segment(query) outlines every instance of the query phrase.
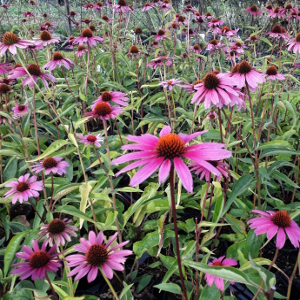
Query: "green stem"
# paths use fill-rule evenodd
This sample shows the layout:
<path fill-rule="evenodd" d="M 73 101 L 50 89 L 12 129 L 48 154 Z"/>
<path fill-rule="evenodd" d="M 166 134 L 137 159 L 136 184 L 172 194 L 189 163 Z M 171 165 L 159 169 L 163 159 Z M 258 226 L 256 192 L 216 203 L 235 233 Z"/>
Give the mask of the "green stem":
<path fill-rule="evenodd" d="M 117 300 L 119 300 L 119 296 L 118 298 L 117 294 L 114 289 L 110 282 L 104 274 L 101 267 L 99 268 L 102 275 L 109 287 L 111 291 L 116 299 Z"/>

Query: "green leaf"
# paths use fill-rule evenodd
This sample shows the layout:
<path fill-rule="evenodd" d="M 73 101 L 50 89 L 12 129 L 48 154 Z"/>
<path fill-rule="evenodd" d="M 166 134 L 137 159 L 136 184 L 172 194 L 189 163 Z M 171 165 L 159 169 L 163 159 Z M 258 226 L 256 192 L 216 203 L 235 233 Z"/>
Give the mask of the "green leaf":
<path fill-rule="evenodd" d="M 141 292 L 151 281 L 153 276 L 151 275 L 144 275 L 141 280 L 140 280 L 138 285 L 136 291 L 137 294 Z"/>
<path fill-rule="evenodd" d="M 18 161 L 15 157 L 11 157 L 6 164 L 5 168 L 3 172 L 3 177 L 4 181 L 6 181 L 10 179 L 15 177 L 17 173 Z"/>
<path fill-rule="evenodd" d="M 123 290 L 119 297 L 120 299 L 121 300 L 132 300 L 133 298 L 132 294 L 130 290 L 130 288 L 135 284 L 133 283 L 129 285 L 126 284 L 126 282 L 123 282 L 124 289 Z"/>
<path fill-rule="evenodd" d="M 34 162 L 42 159 L 57 151 L 57 150 L 66 145 L 70 143 L 69 142 L 64 140 L 56 140 L 58 141 L 54 141 L 40 156 L 30 161 L 30 162 Z"/>
<path fill-rule="evenodd" d="M 133 250 L 137 257 L 138 258 L 139 258 L 148 250 L 159 244 L 159 236 L 157 231 L 155 232 L 153 232 L 146 235 L 142 241 L 135 242 L 133 245 Z"/>
<path fill-rule="evenodd" d="M 80 189 L 81 198 L 80 207 L 80 211 L 83 213 L 85 213 L 86 208 L 89 195 L 90 191 L 91 191 L 92 187 L 89 183 L 84 183 L 80 186 L 79 191 Z M 80 218 L 80 230 L 82 227 L 84 219 L 82 218 Z"/>
<path fill-rule="evenodd" d="M 251 254 L 251 257 L 256 258 L 258 257 L 259 253 L 260 246 L 262 242 L 262 238 L 261 236 L 257 236 L 254 232 L 254 230 L 250 230 L 248 233 L 247 238 L 245 244 L 244 252 L 244 257 L 247 258 L 249 253 Z"/>
<path fill-rule="evenodd" d="M 261 158 L 268 157 L 266 156 L 281 155 L 300 155 L 300 151 L 284 149 L 279 149 L 273 148 L 275 149 L 269 149 L 262 152 Z"/>
<path fill-rule="evenodd" d="M 9 243 L 6 249 L 4 259 L 4 276 L 5 278 L 7 274 L 13 260 L 22 240 L 28 233 L 28 231 L 23 231 L 13 237 Z"/>
<path fill-rule="evenodd" d="M 286 141 L 282 140 L 275 140 L 261 144 L 258 148 L 258 150 L 263 150 L 275 148 L 279 149 L 282 148 L 291 148 L 291 144 Z"/>
<path fill-rule="evenodd" d="M 154 286 L 154 287 L 161 290 L 169 292 L 176 294 L 181 294 L 181 290 L 180 286 L 174 283 L 163 283 L 159 284 Z"/>

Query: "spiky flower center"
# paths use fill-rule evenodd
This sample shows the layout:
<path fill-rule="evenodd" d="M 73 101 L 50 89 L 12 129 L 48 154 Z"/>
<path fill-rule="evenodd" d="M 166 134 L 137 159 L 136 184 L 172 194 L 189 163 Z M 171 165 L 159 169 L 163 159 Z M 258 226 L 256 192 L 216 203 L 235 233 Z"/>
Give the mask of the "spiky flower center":
<path fill-rule="evenodd" d="M 184 22 L 185 21 L 185 17 L 183 16 L 179 16 L 178 19 L 179 22 Z"/>
<path fill-rule="evenodd" d="M 177 22 L 172 22 L 171 25 L 173 28 L 176 28 L 178 24 Z"/>
<path fill-rule="evenodd" d="M 203 82 L 202 80 L 197 80 L 194 82 L 193 83 L 194 86 Z"/>
<path fill-rule="evenodd" d="M 272 4 L 269 4 L 265 7 L 268 9 L 272 9 L 272 7 L 273 9 Z"/>
<path fill-rule="evenodd" d="M 45 266 L 50 262 L 50 256 L 45 250 L 42 250 L 32 253 L 29 259 L 29 263 L 30 267 L 35 269 L 44 267 Z"/>
<path fill-rule="evenodd" d="M 93 3 L 89 3 L 88 5 L 87 3 L 87 8 L 93 8 L 94 7 Z"/>
<path fill-rule="evenodd" d="M 166 32 L 162 29 L 159 29 L 157 33 L 158 36 L 163 36 L 165 33 Z"/>
<path fill-rule="evenodd" d="M 250 9 L 252 12 L 257 12 L 258 9 L 256 5 L 252 5 Z"/>
<path fill-rule="evenodd" d="M 83 22 L 87 24 L 88 24 L 92 21 L 90 19 L 86 18 L 85 18 Z"/>
<path fill-rule="evenodd" d="M 250 37 L 251 42 L 252 41 L 254 41 L 258 38 L 255 36 L 256 35 Z"/>
<path fill-rule="evenodd" d="M 192 9 L 191 3 L 190 5 L 189 3 L 186 7 L 187 12 L 188 11 L 191 11 Z"/>
<path fill-rule="evenodd" d="M 280 34 L 281 32 L 281 26 L 279 24 L 275 24 L 277 25 L 274 25 L 271 31 L 272 33 L 276 33 Z"/>
<path fill-rule="evenodd" d="M 104 116 L 109 115 L 112 111 L 111 107 L 105 102 L 100 102 L 96 104 L 94 110 L 95 114 L 99 115 L 100 116 Z"/>
<path fill-rule="evenodd" d="M 61 53 L 57 52 L 56 51 L 53 55 L 53 60 L 55 60 L 55 61 L 63 59 L 63 57 Z"/>
<path fill-rule="evenodd" d="M 277 13 L 279 12 L 280 8 L 278 5 L 276 8 L 275 6 L 274 12 Z"/>
<path fill-rule="evenodd" d="M 105 246 L 106 245 L 102 245 L 94 244 L 96 245 L 92 245 L 88 250 L 85 255 L 87 263 L 92 266 L 100 266 L 105 262 L 107 261 L 108 257 L 108 252 Z"/>
<path fill-rule="evenodd" d="M 231 47 L 232 52 L 233 51 L 236 51 L 237 50 L 237 46 L 235 45 Z"/>
<path fill-rule="evenodd" d="M 19 37 L 15 34 L 11 32 L 6 32 L 3 36 L 2 40 L 3 44 L 7 45 L 8 46 L 15 44 L 19 41 Z"/>
<path fill-rule="evenodd" d="M 45 12 L 43 15 L 44 18 L 47 18 L 48 16 L 47 12 L 46 14 Z"/>
<path fill-rule="evenodd" d="M 144 6 L 146 7 L 150 6 L 150 5 L 147 1 Z"/>
<path fill-rule="evenodd" d="M 193 29 L 190 28 L 189 30 L 189 34 L 192 35 L 194 33 Z"/>
<path fill-rule="evenodd" d="M 230 29 L 228 26 L 223 26 L 222 31 L 221 29 L 222 33 L 223 33 L 231 30 Z"/>
<path fill-rule="evenodd" d="M 116 3 L 120 6 L 126 6 L 126 1 L 124 0 L 118 0 L 118 3 Z"/>
<path fill-rule="evenodd" d="M 103 5 L 103 3 L 101 2 L 97 2 L 97 6 L 102 7 Z"/>
<path fill-rule="evenodd" d="M 287 30 L 283 27 L 281 27 L 281 33 L 287 33 Z"/>
<path fill-rule="evenodd" d="M 210 72 L 212 73 L 208 73 L 203 79 L 204 83 L 204 87 L 209 90 L 210 90 L 214 89 L 218 87 L 220 83 L 220 80 L 214 73 Z"/>
<path fill-rule="evenodd" d="M 86 37 L 89 38 L 93 37 L 93 32 L 90 30 L 92 29 L 86 28 L 83 30 L 82 29 L 82 34 L 81 32 L 82 37 Z"/>
<path fill-rule="evenodd" d="M 137 54 L 139 51 L 138 47 L 136 45 L 132 45 L 134 46 L 131 46 L 129 52 L 132 54 Z"/>
<path fill-rule="evenodd" d="M 285 228 L 290 226 L 291 222 L 291 218 L 287 212 L 285 211 L 277 211 L 272 217 L 271 219 L 274 224 L 282 228 Z"/>
<path fill-rule="evenodd" d="M 222 266 L 222 262 L 216 261 L 214 263 L 213 261 L 213 266 Z"/>
<path fill-rule="evenodd" d="M 185 151 L 185 143 L 177 134 L 169 133 L 159 138 L 159 139 L 156 146 L 156 150 L 159 156 L 162 156 L 168 158 L 180 157 Z"/>
<path fill-rule="evenodd" d="M 143 31 L 142 30 L 140 27 L 138 27 L 135 29 L 135 33 L 138 34 L 142 34 Z"/>
<path fill-rule="evenodd" d="M 43 162 L 43 167 L 47 169 L 51 168 L 56 167 L 58 163 L 55 159 L 56 158 L 50 157 L 46 158 L 45 158 Z"/>
<path fill-rule="evenodd" d="M 48 228 L 48 232 L 51 234 L 59 234 L 63 232 L 64 232 L 65 228 L 66 228 L 66 224 L 63 220 L 59 219 L 54 219 L 49 223 Z"/>
<path fill-rule="evenodd" d="M 206 17 L 211 17 L 212 16 L 210 12 L 207 12 L 206 15 Z"/>
<path fill-rule="evenodd" d="M 272 75 L 276 75 L 277 74 L 277 70 L 276 66 L 271 66 L 267 69 L 266 73 L 268 76 Z"/>
<path fill-rule="evenodd" d="M 104 102 L 108 102 L 112 100 L 112 94 L 110 92 L 106 91 L 104 91 L 103 93 L 102 91 L 101 97 Z"/>
<path fill-rule="evenodd" d="M 239 64 L 236 64 L 236 65 L 232 67 L 231 72 L 231 74 L 234 74 L 238 72 Z"/>
<path fill-rule="evenodd" d="M 248 62 L 244 60 L 239 64 L 238 71 L 241 74 L 248 74 L 252 69 L 252 68 L 249 62 Z"/>
<path fill-rule="evenodd" d="M 90 142 L 95 143 L 97 139 L 97 137 L 92 135 L 90 135 L 87 137 L 87 141 Z"/>
<path fill-rule="evenodd" d="M 196 51 L 200 50 L 200 46 L 197 44 L 195 45 L 194 46 L 194 50 L 196 50 Z"/>
<path fill-rule="evenodd" d="M 50 25 L 51 27 L 51 23 L 48 21 L 46 21 L 44 25 L 49 27 Z"/>
<path fill-rule="evenodd" d="M 86 49 L 85 46 L 81 45 L 78 46 L 78 51 L 81 51 Z"/>
<path fill-rule="evenodd" d="M 167 0 L 163 0 L 163 2 L 164 4 L 168 4 L 170 2 Z"/>
<path fill-rule="evenodd" d="M 18 106 L 18 110 L 22 112 L 23 111 L 25 110 L 26 106 L 21 104 L 21 105 Z"/>
<path fill-rule="evenodd" d="M 19 182 L 16 188 L 18 192 L 24 192 L 24 191 L 28 190 L 29 187 L 27 183 L 25 182 Z"/>
<path fill-rule="evenodd" d="M 6 94 L 7 93 L 11 90 L 10 89 L 9 85 L 8 85 L 4 83 L 0 84 L 0 93 Z"/>
<path fill-rule="evenodd" d="M 172 85 L 173 84 L 173 80 L 171 80 L 167 81 L 168 86 L 169 85 Z"/>
<path fill-rule="evenodd" d="M 90 25 L 89 28 L 90 30 L 95 31 L 96 31 L 96 27 L 94 25 Z"/>
<path fill-rule="evenodd" d="M 289 10 L 293 8 L 292 4 L 290 3 L 288 3 L 285 7 L 285 9 Z"/>
<path fill-rule="evenodd" d="M 209 117 L 212 121 L 213 119 L 214 121 L 215 117 L 214 113 L 210 113 Z"/>
<path fill-rule="evenodd" d="M 35 64 L 30 64 L 27 69 L 28 71 L 31 75 L 40 76 L 42 74 L 41 70 L 39 66 Z"/>
<path fill-rule="evenodd" d="M 213 45 L 216 46 L 218 43 L 219 42 L 215 39 L 213 39 L 209 42 Z"/>
<path fill-rule="evenodd" d="M 103 15 L 102 19 L 106 21 L 108 21 L 109 18 L 105 15 Z"/>
<path fill-rule="evenodd" d="M 243 45 L 239 42 L 237 42 L 234 44 L 238 47 L 241 47 Z"/>
<path fill-rule="evenodd" d="M 218 22 L 218 19 L 217 18 L 213 18 L 212 21 L 212 23 L 214 23 Z"/>
<path fill-rule="evenodd" d="M 300 40 L 300 31 L 296 36 L 296 42 L 298 42 L 299 44 Z"/>
<path fill-rule="evenodd" d="M 76 12 L 75 11 L 71 11 L 70 14 L 71 16 L 75 16 L 76 14 Z"/>
<path fill-rule="evenodd" d="M 209 163 L 215 167 L 219 166 L 218 165 L 218 161 L 208 161 L 208 163 Z"/>

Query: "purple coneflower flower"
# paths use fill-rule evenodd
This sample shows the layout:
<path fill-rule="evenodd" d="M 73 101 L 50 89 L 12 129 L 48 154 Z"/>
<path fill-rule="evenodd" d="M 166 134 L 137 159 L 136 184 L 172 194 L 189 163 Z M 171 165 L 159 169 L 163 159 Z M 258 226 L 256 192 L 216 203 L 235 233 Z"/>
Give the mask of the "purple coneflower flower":
<path fill-rule="evenodd" d="M 150 134 L 144 134 L 140 136 L 127 136 L 127 140 L 135 142 L 135 144 L 129 144 L 121 147 L 122 150 L 135 151 L 124 155 L 112 161 L 112 165 L 121 164 L 135 160 L 135 161 L 118 172 L 116 176 L 135 168 L 142 167 L 131 179 L 130 186 L 136 186 L 141 183 L 153 174 L 159 168 L 158 178 L 160 183 L 164 182 L 170 173 L 171 166 L 172 162 L 184 187 L 189 193 L 193 192 L 193 182 L 190 170 L 182 160 L 186 158 L 192 160 L 205 167 L 217 176 L 221 173 L 212 165 L 207 161 L 212 160 L 219 160 L 231 157 L 231 152 L 223 149 L 225 144 L 213 143 L 205 143 L 189 146 L 185 145 L 198 136 L 206 132 L 206 131 L 195 133 L 191 135 L 171 133 L 171 126 L 164 126 L 160 133 L 160 138 Z"/>
<path fill-rule="evenodd" d="M 129 99 L 126 95 L 125 93 L 118 91 L 106 91 L 102 92 L 98 99 L 93 102 L 92 110 L 98 102 L 109 102 L 111 101 L 122 106 L 128 106 L 128 104 L 126 103 Z"/>
<path fill-rule="evenodd" d="M 33 14 L 29 11 L 25 12 L 23 12 L 24 17 L 34 17 L 34 14 Z"/>
<path fill-rule="evenodd" d="M 15 106 L 11 109 L 14 111 L 13 116 L 13 118 L 22 118 L 26 115 L 27 115 L 29 111 L 28 110 L 28 104 L 15 104 Z"/>
<path fill-rule="evenodd" d="M 50 71 L 54 70 L 57 66 L 62 67 L 62 65 L 68 70 L 74 66 L 74 62 L 71 60 L 67 58 L 64 58 L 60 52 L 55 52 L 53 55 L 53 60 L 52 60 L 44 65 L 43 68 L 48 68 L 49 72 Z"/>
<path fill-rule="evenodd" d="M 151 3 L 150 5 L 147 1 L 142 9 L 142 12 L 147 11 L 154 7 L 154 4 Z"/>
<path fill-rule="evenodd" d="M 15 79 L 27 76 L 24 80 L 23 82 L 23 86 L 30 85 L 28 86 L 33 87 L 39 78 L 41 79 L 46 87 L 48 87 L 48 83 L 47 80 L 51 82 L 52 83 L 58 81 L 55 77 L 50 74 L 43 73 L 38 65 L 34 64 L 30 64 L 27 68 L 27 72 L 24 67 L 18 67 L 14 69 L 8 77 L 8 79 Z M 27 74 L 30 73 L 31 77 Z"/>
<path fill-rule="evenodd" d="M 45 160 L 39 162 L 32 167 L 32 171 L 35 173 L 39 173 L 45 170 L 45 175 L 47 175 L 51 173 L 56 174 L 62 175 L 67 173 L 67 167 L 71 166 L 70 165 L 67 161 L 63 161 L 61 157 L 53 156 L 55 157 L 48 157 L 44 159 Z"/>
<path fill-rule="evenodd" d="M 267 15 L 267 17 L 274 18 L 278 17 L 279 19 L 279 13 L 280 7 L 278 6 L 276 7 L 270 11 L 269 10 L 269 15 Z"/>
<path fill-rule="evenodd" d="M 182 81 L 179 79 L 171 79 L 167 81 L 163 81 L 158 84 L 158 86 L 162 86 L 161 85 L 165 88 L 169 88 L 169 90 L 172 90 L 173 88 L 173 86 L 177 85 Z"/>
<path fill-rule="evenodd" d="M 273 26 L 271 32 L 267 32 L 266 35 L 270 36 L 268 37 L 278 38 L 282 38 L 287 39 L 287 36 L 285 32 L 283 32 L 282 27 L 278 24 L 277 24 Z"/>
<path fill-rule="evenodd" d="M 278 16 L 279 18 L 283 18 L 287 16 L 288 14 L 293 13 L 297 13 L 299 12 L 298 9 L 293 7 L 291 3 L 288 3 L 284 8 L 280 8 L 278 14 Z"/>
<path fill-rule="evenodd" d="M 277 73 L 277 67 L 275 66 L 270 66 L 266 71 L 266 75 L 267 75 L 266 79 L 269 80 L 275 81 L 276 80 L 285 80 L 285 76 L 283 74 Z"/>
<path fill-rule="evenodd" d="M 168 3 L 170 2 L 168 0 L 164 0 L 160 5 L 160 10 L 164 11 L 168 11 L 166 10 L 172 9 L 172 5 Z"/>
<path fill-rule="evenodd" d="M 230 267 L 235 266 L 237 265 L 237 261 L 235 259 L 231 258 L 225 258 L 225 256 L 223 256 L 219 258 L 212 261 L 213 262 L 208 263 L 209 266 L 219 267 L 224 266 Z M 209 274 L 205 274 L 205 279 L 207 282 L 208 286 L 212 286 L 212 285 L 214 282 L 216 286 L 220 291 L 224 291 L 224 280 L 221 278 Z M 235 283 L 231 281 L 231 285 Z"/>
<path fill-rule="evenodd" d="M 96 10 L 96 11 L 104 9 L 105 7 L 102 2 L 98 1 L 96 4 L 95 6 L 94 4 L 94 10 Z"/>
<path fill-rule="evenodd" d="M 286 233 L 294 247 L 299 248 L 300 234 L 300 229 L 294 220 L 292 220 L 289 214 L 285 210 L 280 210 L 276 212 L 270 211 L 265 212 L 258 210 L 253 210 L 254 213 L 258 213 L 260 216 L 252 219 L 248 221 L 248 224 L 252 224 L 250 226 L 251 229 L 257 229 L 253 232 L 257 235 L 267 234 L 267 239 L 271 239 L 277 234 L 276 246 L 280 249 L 284 246 L 286 238 Z"/>
<path fill-rule="evenodd" d="M 260 40 L 259 39 L 256 35 L 255 35 L 253 35 L 251 36 L 245 40 L 249 42 L 254 42 L 254 43 Z"/>
<path fill-rule="evenodd" d="M 94 9 L 94 4 L 93 3 L 90 3 L 83 5 L 83 8 L 87 10 L 90 9 L 92 9 L 90 10 Z"/>
<path fill-rule="evenodd" d="M 266 11 L 270 13 L 273 9 L 273 8 L 272 4 L 268 4 L 265 9 L 266 9 Z"/>
<path fill-rule="evenodd" d="M 113 7 L 116 13 L 120 13 L 125 14 L 131 10 L 132 9 L 128 6 L 127 5 L 125 0 L 118 0 L 117 5 L 116 3 Z"/>
<path fill-rule="evenodd" d="M 29 179 L 30 175 L 28 172 L 27 174 L 20 176 L 18 180 L 16 181 L 12 181 L 6 184 L 5 187 L 11 187 L 12 189 L 5 193 L 5 198 L 9 197 L 13 195 L 12 204 L 15 204 L 18 199 L 20 203 L 23 203 L 23 201 L 28 201 L 28 198 L 33 197 L 39 197 L 39 191 L 43 190 L 43 182 L 41 181 L 37 181 L 37 176 L 33 176 Z"/>
<path fill-rule="evenodd" d="M 9 85 L 5 83 L 0 83 L 0 95 L 12 93 L 13 91 Z"/>
<path fill-rule="evenodd" d="M 46 21 L 43 25 L 45 26 L 46 30 L 49 30 L 51 28 L 55 28 L 59 25 L 52 23 L 51 23 L 48 21 Z"/>
<path fill-rule="evenodd" d="M 246 12 L 252 15 L 253 16 L 261 16 L 262 12 L 258 10 L 257 6 L 256 5 L 252 5 L 252 6 L 245 9 L 245 13 Z"/>
<path fill-rule="evenodd" d="M 46 19 L 51 16 L 49 15 L 51 14 L 45 13 L 44 13 L 43 12 L 42 17 Z"/>
<path fill-rule="evenodd" d="M 0 124 L 1 124 L 5 125 L 7 121 L 9 124 L 12 124 L 11 120 L 4 117 L 0 115 Z"/>
<path fill-rule="evenodd" d="M 96 135 L 93 135 L 89 133 L 87 135 L 83 136 L 79 136 L 79 141 L 87 145 L 94 145 L 98 147 L 101 147 L 101 144 L 100 144 L 103 140 L 103 139 L 100 134 Z"/>
<path fill-rule="evenodd" d="M 200 54 L 202 50 L 201 49 L 199 45 L 197 44 L 193 45 L 195 46 L 190 47 L 190 51 L 194 52 L 198 54 Z"/>
<path fill-rule="evenodd" d="M 259 72 L 254 69 L 247 61 L 243 60 L 236 68 L 235 73 L 232 74 L 232 78 L 238 81 L 239 82 L 239 86 L 242 87 L 246 86 L 247 82 L 251 91 L 255 92 L 258 87 L 258 83 L 259 84 L 266 82 L 265 78 L 265 74 Z"/>
<path fill-rule="evenodd" d="M 214 105 L 221 109 L 225 105 L 233 105 L 242 101 L 239 94 L 237 89 L 235 80 L 228 75 L 224 74 L 217 74 L 210 72 L 203 78 L 199 84 L 195 85 L 196 92 L 191 101 L 191 103 L 195 103 L 198 105 L 203 102 L 205 109 L 207 109 Z"/>
<path fill-rule="evenodd" d="M 149 67 L 153 67 L 155 70 L 157 66 L 164 66 L 165 63 L 166 66 L 170 66 L 172 65 L 172 61 L 170 57 L 168 56 L 160 56 L 152 60 L 151 61 L 147 66 Z"/>
<path fill-rule="evenodd" d="M 31 276 L 31 279 L 34 280 L 38 279 L 43 280 L 46 274 L 46 271 L 51 272 L 56 272 L 62 266 L 59 262 L 59 257 L 60 253 L 52 253 L 57 249 L 55 244 L 48 252 L 46 249 L 46 242 L 43 243 L 41 249 L 40 249 L 38 244 L 36 240 L 33 240 L 32 245 L 33 245 L 33 249 L 28 246 L 24 245 L 22 248 L 24 252 L 20 252 L 16 253 L 16 257 L 20 259 L 25 259 L 25 261 L 20 263 L 13 264 L 16 268 L 11 271 L 11 274 L 21 274 L 20 279 L 21 281 Z"/>
<path fill-rule="evenodd" d="M 53 36 L 48 32 L 50 31 L 45 30 L 40 33 L 40 38 L 35 40 L 36 44 L 42 44 L 44 46 L 50 45 L 50 44 L 59 42 L 60 40 L 60 38 L 51 37 Z"/>
<path fill-rule="evenodd" d="M 291 51 L 292 50 L 294 54 L 298 53 L 299 55 L 300 51 L 300 33 L 298 33 L 295 38 L 289 41 L 288 43 L 289 47 L 288 45 L 288 51 Z"/>
<path fill-rule="evenodd" d="M 197 91 L 195 89 L 194 87 L 196 87 L 194 86 L 202 82 L 201 80 L 196 80 L 196 81 L 192 83 L 193 84 L 187 83 L 179 84 L 180 87 L 184 89 L 187 93 L 191 94 Z"/>
<path fill-rule="evenodd" d="M 225 23 L 221 20 L 216 19 L 218 18 L 213 18 L 207 25 L 210 27 L 216 27 L 221 25 Z"/>
<path fill-rule="evenodd" d="M 42 50 L 43 49 L 43 45 L 41 44 L 30 44 L 32 45 L 28 45 L 26 49 L 29 50 L 33 51 L 36 50 Z"/>
<path fill-rule="evenodd" d="M 196 175 L 200 175 L 200 179 L 201 181 L 204 177 L 206 182 L 210 182 L 211 176 L 211 171 L 206 168 L 196 163 L 192 163 L 189 167 L 191 168 L 190 170 L 195 172 Z M 221 180 L 222 175 L 226 178 L 230 175 L 230 171 L 226 168 L 230 167 L 225 163 L 221 161 L 207 161 L 216 168 L 220 173 L 217 177 L 220 182 Z M 216 113 L 214 112 L 210 112 L 210 119 L 215 119 L 216 115 Z"/>
<path fill-rule="evenodd" d="M 97 42 L 103 44 L 103 38 L 102 38 L 98 36 L 94 36 L 92 31 L 90 28 L 86 28 L 82 30 L 81 35 L 81 36 L 74 39 L 73 44 L 77 44 L 82 45 L 87 43 L 90 47 L 93 47 L 97 45 Z"/>
<path fill-rule="evenodd" d="M 118 106 L 114 106 L 112 107 L 108 102 L 100 101 L 93 105 L 92 112 L 87 113 L 83 116 L 88 116 L 90 117 L 89 120 L 99 118 L 103 120 L 115 119 L 118 115 L 122 113 L 123 111 L 122 107 Z"/>
<path fill-rule="evenodd" d="M 181 11 L 187 14 L 189 13 L 193 13 L 197 11 L 195 8 L 193 8 L 191 4 L 189 4 Z"/>
<path fill-rule="evenodd" d="M 165 38 L 169 39 L 171 38 L 167 35 L 165 30 L 161 29 L 159 29 L 155 37 L 155 41 L 159 41 L 164 39 Z"/>
<path fill-rule="evenodd" d="M 73 18 L 77 15 L 79 15 L 79 13 L 74 11 L 70 11 L 70 15 L 69 13 L 68 17 L 73 17 Z"/>
<path fill-rule="evenodd" d="M 7 63 L 0 63 L 0 75 L 4 75 L 4 74 L 9 72 L 11 69 L 10 65 Z"/>
<path fill-rule="evenodd" d="M 2 39 L 2 43 L 0 43 L 0 56 L 2 57 L 5 53 L 8 50 L 11 54 L 16 55 L 17 53 L 17 48 L 23 49 L 30 45 L 34 43 L 31 41 L 26 40 L 22 40 L 15 34 L 11 32 L 7 32 L 3 35 Z"/>
<path fill-rule="evenodd" d="M 79 45 L 77 51 L 76 50 L 76 55 L 79 57 L 81 57 L 83 54 L 88 52 L 88 50 L 85 46 L 81 45 Z"/>
<path fill-rule="evenodd" d="M 103 15 L 100 19 L 99 24 L 104 23 L 102 22 L 111 23 L 112 21 L 107 15 Z"/>
<path fill-rule="evenodd" d="M 75 267 L 68 275 L 68 277 L 75 276 L 73 275 L 77 274 L 74 280 L 77 281 L 83 277 L 88 274 L 87 279 L 89 283 L 95 280 L 97 276 L 99 267 L 101 268 L 104 275 L 109 279 L 113 279 L 113 270 L 122 271 L 124 270 L 124 266 L 122 265 L 126 260 L 126 256 L 131 255 L 133 251 L 129 250 L 116 250 L 122 247 L 129 243 L 129 241 L 125 241 L 110 248 L 109 247 L 116 238 L 119 233 L 116 233 L 110 238 L 106 244 L 103 243 L 104 239 L 104 235 L 103 232 L 99 232 L 97 236 L 96 236 L 95 232 L 91 231 L 89 233 L 88 240 L 81 238 L 80 243 L 82 244 L 73 246 L 74 250 L 79 252 L 84 253 L 84 255 L 80 254 L 70 255 L 66 257 L 68 267 Z"/>
<path fill-rule="evenodd" d="M 207 118 L 211 120 L 215 120 L 217 117 L 217 115 L 215 111 L 213 110 L 207 114 Z"/>
<path fill-rule="evenodd" d="M 219 43 L 216 39 L 212 39 L 207 45 L 207 50 L 211 53 L 215 51 L 216 50 L 217 50 L 221 49 L 224 45 L 220 42 Z"/>
<path fill-rule="evenodd" d="M 62 220 L 58 218 L 54 219 L 48 224 L 41 226 L 41 232 L 40 230 L 39 235 L 42 239 L 42 237 L 47 236 L 47 237 L 44 242 L 47 246 L 48 242 L 51 248 L 54 244 L 59 247 L 60 245 L 64 246 L 66 241 L 70 242 L 71 241 L 71 237 L 69 236 L 77 237 L 77 234 L 74 232 L 79 230 L 76 226 L 67 225 L 73 221 L 66 218 Z"/>
<path fill-rule="evenodd" d="M 223 26 L 221 30 L 223 36 L 225 36 L 230 39 L 234 39 L 236 36 L 236 35 L 239 30 L 238 28 L 233 30 L 229 30 L 231 29 L 227 26 Z"/>

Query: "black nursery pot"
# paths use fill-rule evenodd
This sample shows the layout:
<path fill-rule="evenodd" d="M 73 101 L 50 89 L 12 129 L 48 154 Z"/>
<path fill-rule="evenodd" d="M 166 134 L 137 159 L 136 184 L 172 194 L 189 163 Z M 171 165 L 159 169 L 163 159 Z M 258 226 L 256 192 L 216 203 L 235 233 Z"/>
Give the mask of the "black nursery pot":
<path fill-rule="evenodd" d="M 34 212 L 32 207 L 31 206 L 31 205 L 24 204 L 20 204 L 19 202 L 10 207 L 10 219 L 12 220 L 16 217 L 20 215 L 25 215 L 25 216 L 28 221 L 32 219 L 34 216 Z"/>
<path fill-rule="evenodd" d="M 288 284 L 289 284 L 287 279 L 282 273 L 278 271 L 279 272 L 275 273 L 276 281 L 276 291 L 282 295 L 286 296 L 287 294 L 288 288 Z M 299 300 L 300 298 L 300 280 L 298 279 L 294 279 L 292 283 L 291 295 L 290 300 Z"/>

